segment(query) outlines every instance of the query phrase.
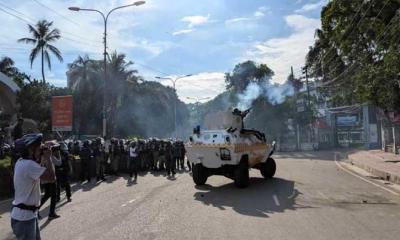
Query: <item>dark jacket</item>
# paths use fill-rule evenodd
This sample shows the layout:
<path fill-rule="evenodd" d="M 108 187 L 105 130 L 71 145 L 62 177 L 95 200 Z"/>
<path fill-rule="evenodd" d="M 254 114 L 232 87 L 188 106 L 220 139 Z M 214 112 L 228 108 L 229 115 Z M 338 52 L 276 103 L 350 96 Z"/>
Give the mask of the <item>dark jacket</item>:
<path fill-rule="evenodd" d="M 90 159 L 92 156 L 92 150 L 88 147 L 84 146 L 80 151 L 79 155 L 82 161 L 83 159 L 85 161 L 89 160 L 90 160 Z"/>

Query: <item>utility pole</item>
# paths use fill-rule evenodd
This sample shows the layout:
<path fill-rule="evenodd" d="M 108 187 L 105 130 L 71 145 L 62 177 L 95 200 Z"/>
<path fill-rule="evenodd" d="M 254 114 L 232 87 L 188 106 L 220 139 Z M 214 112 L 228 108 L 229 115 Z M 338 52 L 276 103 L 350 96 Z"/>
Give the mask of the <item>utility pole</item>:
<path fill-rule="evenodd" d="M 177 95 L 176 84 L 176 82 L 180 79 L 192 76 L 192 74 L 187 74 L 189 75 L 185 75 L 173 78 L 171 77 L 161 77 L 157 76 L 154 78 L 159 79 L 170 80 L 172 82 L 174 91 Z M 174 125 L 175 139 L 177 139 L 177 101 L 179 100 L 178 95 L 176 100 L 175 98 L 174 105 Z"/>
<path fill-rule="evenodd" d="M 299 150 L 301 149 L 300 142 L 300 133 L 298 120 L 296 119 L 296 137 L 296 149 Z M 293 84 L 293 86 L 295 89 L 294 93 L 295 95 L 296 102 L 295 107 L 295 111 L 298 112 L 298 96 L 299 92 L 295 86 Z M 293 66 L 291 66 L 291 76 L 294 81 L 294 77 Z"/>
<path fill-rule="evenodd" d="M 291 75 L 293 78 L 294 79 L 293 66 L 291 66 Z"/>
<path fill-rule="evenodd" d="M 102 16 L 104 24 L 103 42 L 104 46 L 103 57 L 104 78 L 103 97 L 102 120 L 102 135 L 104 139 L 107 139 L 107 104 L 106 91 L 108 87 L 109 82 L 107 78 L 107 54 L 108 56 L 107 49 L 107 25 L 110 14 L 116 10 L 129 7 L 138 6 L 145 4 L 145 1 L 136 1 L 134 3 L 117 7 L 114 8 L 107 13 L 106 14 L 96 9 L 89 9 L 77 7 L 69 7 L 68 9 L 75 12 L 82 11 L 96 12 L 100 14 Z"/>
<path fill-rule="evenodd" d="M 200 114 L 199 107 L 201 103 L 201 101 L 210 99 L 212 97 L 205 97 L 201 98 L 195 97 L 187 97 L 187 99 L 191 100 L 195 100 L 196 110 L 196 114 L 199 122 L 197 123 L 200 124 L 201 117 Z"/>
<path fill-rule="evenodd" d="M 307 110 L 310 116 L 310 141 L 314 140 L 313 139 L 312 122 L 312 113 L 311 108 L 310 95 L 310 91 L 308 77 L 308 67 L 306 64 L 303 68 L 303 74 L 305 74 L 306 85 L 307 93 Z"/>
<path fill-rule="evenodd" d="M 310 91 L 309 87 L 308 74 L 308 67 L 307 65 L 303 67 L 303 74 L 305 74 L 306 86 L 307 91 L 307 95 L 308 107 L 310 107 Z"/>

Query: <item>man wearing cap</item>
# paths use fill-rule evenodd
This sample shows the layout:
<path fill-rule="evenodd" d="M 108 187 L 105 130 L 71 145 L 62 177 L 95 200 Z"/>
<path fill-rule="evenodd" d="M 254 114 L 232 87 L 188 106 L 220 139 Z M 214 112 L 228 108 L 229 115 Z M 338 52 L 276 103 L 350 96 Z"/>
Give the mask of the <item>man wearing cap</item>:
<path fill-rule="evenodd" d="M 15 147 L 21 156 L 16 163 L 14 171 L 14 181 L 15 195 L 13 203 L 13 208 L 11 212 L 11 225 L 13 232 L 18 240 L 27 239 L 33 239 L 40 240 L 40 230 L 38 226 L 38 221 L 37 216 L 40 203 L 40 177 L 45 174 L 46 168 L 42 166 L 50 161 L 51 151 L 48 149 L 41 150 L 42 134 L 28 134 L 15 141 Z"/>

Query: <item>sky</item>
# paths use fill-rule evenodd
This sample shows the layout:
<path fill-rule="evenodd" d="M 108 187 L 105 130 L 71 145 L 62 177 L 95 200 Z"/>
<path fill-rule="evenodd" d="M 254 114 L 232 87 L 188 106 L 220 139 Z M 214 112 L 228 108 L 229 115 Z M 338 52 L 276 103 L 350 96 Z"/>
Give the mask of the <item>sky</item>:
<path fill-rule="evenodd" d="M 134 62 L 133 66 L 147 81 L 160 81 L 163 85 L 172 86 L 171 81 L 155 79 L 155 77 L 176 77 L 191 74 L 192 76 L 178 80 L 176 84 L 178 97 L 184 102 L 207 101 L 225 90 L 224 74 L 231 71 L 236 64 L 248 60 L 266 64 L 275 72 L 272 82 L 283 83 L 291 71 L 289 66 L 293 66 L 295 75 L 299 77 L 309 46 L 313 45 L 315 29 L 320 28 L 320 13 L 327 0 L 178 0 L 171 1 L 163 0 L 148 0 L 144 5 L 117 10 L 110 15 L 108 25 L 108 52 L 115 51 L 126 54 L 128 60 Z M 62 64 L 53 56 L 51 71 L 46 69 L 46 80 L 56 86 L 63 87 L 67 85 L 66 73 L 68 64 L 78 57 L 86 54 L 92 59 L 102 59 L 103 20 L 98 12 L 74 12 L 67 9 L 71 6 L 97 9 L 106 13 L 114 7 L 133 3 L 133 0 L 0 0 L 0 21 L 3 27 L 0 33 L 0 57 L 7 56 L 13 58 L 18 68 L 35 78 L 41 78 L 40 58 L 30 67 L 29 56 L 31 46 L 16 42 L 20 38 L 29 36 L 27 23 L 33 24 L 42 19 L 54 22 L 54 26 L 60 30 L 63 38 L 54 45 L 61 50 L 64 60 Z"/>

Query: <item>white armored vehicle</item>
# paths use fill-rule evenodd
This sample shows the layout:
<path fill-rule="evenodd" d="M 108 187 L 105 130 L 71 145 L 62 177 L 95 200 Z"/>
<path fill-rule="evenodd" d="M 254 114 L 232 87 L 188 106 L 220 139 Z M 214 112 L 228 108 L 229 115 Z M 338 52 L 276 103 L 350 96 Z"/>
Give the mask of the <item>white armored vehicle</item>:
<path fill-rule="evenodd" d="M 275 143 L 267 144 L 264 134 L 258 131 L 244 128 L 243 120 L 251 109 L 242 112 L 236 109 L 232 112 L 220 112 L 206 116 L 205 123 L 207 130 L 202 131 L 199 127 L 195 128 L 189 142 L 185 145 L 188 159 L 193 165 L 193 179 L 196 185 L 204 185 L 210 175 L 222 175 L 234 180 L 235 185 L 240 188 L 247 187 L 249 183 L 249 169 L 254 168 L 259 169 L 263 177 L 267 179 L 274 176 L 276 169 L 276 163 L 271 157 L 275 148 Z"/>

